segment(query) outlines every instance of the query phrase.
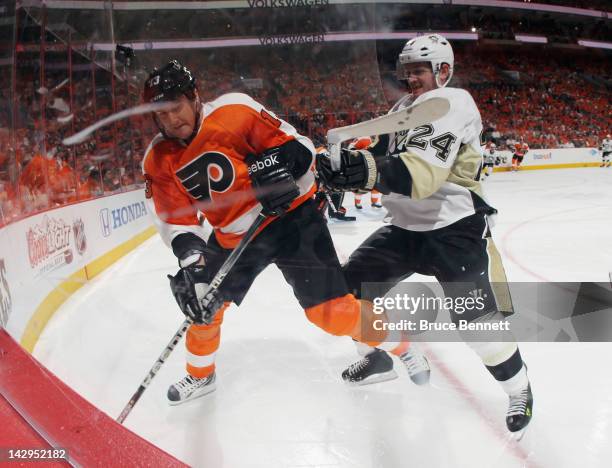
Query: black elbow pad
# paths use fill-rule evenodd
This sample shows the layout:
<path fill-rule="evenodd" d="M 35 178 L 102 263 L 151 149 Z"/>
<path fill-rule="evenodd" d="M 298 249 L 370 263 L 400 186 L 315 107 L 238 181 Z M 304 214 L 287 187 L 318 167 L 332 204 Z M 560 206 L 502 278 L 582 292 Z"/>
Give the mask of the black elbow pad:
<path fill-rule="evenodd" d="M 396 193 L 411 196 L 412 190 L 412 178 L 408 169 L 402 160 L 396 156 L 390 155 L 376 160 L 376 164 L 378 172 L 377 182 L 374 187 L 383 194 Z"/>
<path fill-rule="evenodd" d="M 295 180 L 305 174 L 309 169 L 313 160 L 313 155 L 309 149 L 298 141 L 294 139 L 287 142 L 280 146 L 279 150 L 290 171 Z"/>
<path fill-rule="evenodd" d="M 207 245 L 205 241 L 193 233 L 188 232 L 186 233 L 182 233 L 178 235 L 171 241 L 171 245 L 174 255 L 180 260 L 181 260 L 196 252 L 204 253 Z"/>

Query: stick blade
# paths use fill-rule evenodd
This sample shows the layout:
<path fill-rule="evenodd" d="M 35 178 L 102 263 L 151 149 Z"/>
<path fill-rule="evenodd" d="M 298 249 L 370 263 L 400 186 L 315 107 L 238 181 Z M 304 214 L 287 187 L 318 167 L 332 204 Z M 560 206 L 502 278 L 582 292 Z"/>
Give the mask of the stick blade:
<path fill-rule="evenodd" d="M 332 145 L 338 144 L 349 139 L 377 135 L 393 133 L 417 127 L 429 123 L 433 122 L 445 116 L 450 111 L 450 103 L 448 99 L 440 97 L 434 97 L 419 103 L 383 116 L 353 125 L 332 129 L 328 131 L 327 136 L 328 143 Z"/>
<path fill-rule="evenodd" d="M 448 99 L 439 97 L 433 97 L 422 102 L 377 118 L 352 125 L 328 130 L 327 137 L 332 169 L 336 171 L 340 170 L 340 144 L 344 141 L 355 138 L 393 133 L 415 128 L 435 121 L 446 115 L 450 109 L 450 103 Z"/>

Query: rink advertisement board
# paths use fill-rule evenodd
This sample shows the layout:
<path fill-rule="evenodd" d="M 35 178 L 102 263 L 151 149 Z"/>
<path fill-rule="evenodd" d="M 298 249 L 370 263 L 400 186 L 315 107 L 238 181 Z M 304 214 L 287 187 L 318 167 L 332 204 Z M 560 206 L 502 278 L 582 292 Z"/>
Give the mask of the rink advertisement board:
<path fill-rule="evenodd" d="M 595 148 L 566 148 L 562 149 L 531 149 L 524 157 L 521 167 L 523 169 L 550 169 L 568 167 L 581 167 L 599 165 L 601 162 L 601 153 Z M 495 156 L 501 158 L 497 167 L 502 168 L 509 168 L 512 164 L 512 155 L 511 151 L 496 151 Z"/>
<path fill-rule="evenodd" d="M 99 266 L 102 261 L 106 267 L 113 261 L 104 261 L 109 253 L 139 236 L 152 234 L 150 219 L 142 190 L 137 190 L 67 206 L 32 216 L 8 225 L 0 230 L 0 322 L 15 339 L 32 344 L 33 337 L 24 336 L 29 334 L 37 337 L 54 310 L 85 282 L 104 268 Z M 121 254 L 115 254 L 114 260 Z"/>

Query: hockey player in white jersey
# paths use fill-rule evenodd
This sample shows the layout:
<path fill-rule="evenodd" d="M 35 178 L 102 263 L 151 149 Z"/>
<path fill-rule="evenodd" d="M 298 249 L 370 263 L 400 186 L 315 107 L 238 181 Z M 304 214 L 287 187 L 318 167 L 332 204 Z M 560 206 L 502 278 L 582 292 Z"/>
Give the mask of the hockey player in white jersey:
<path fill-rule="evenodd" d="M 600 167 L 610 167 L 610 155 L 612 152 L 612 138 L 610 134 L 607 134 L 606 137 L 602 141 L 599 148 L 601 152 L 602 159 L 602 163 Z"/>
<path fill-rule="evenodd" d="M 318 171 L 322 181 L 332 190 L 370 190 L 375 188 L 383 193 L 382 204 L 388 211 L 390 222 L 373 233 L 350 257 L 343 269 L 349 286 L 358 298 L 373 300 L 361 286 L 365 283 L 385 283 L 389 288 L 414 273 L 435 276 L 442 286 L 447 297 L 468 297 L 476 290 L 481 290 L 486 307 L 467 315 L 450 312 L 455 323 L 460 317 L 474 323 L 494 322 L 513 312 L 502 263 L 489 232 L 488 216 L 496 212 L 484 199 L 478 178 L 482 162 L 480 139 L 482 128 L 481 116 L 471 94 L 461 89 L 446 87 L 452 76 L 454 57 L 450 43 L 441 35 L 433 34 L 411 39 L 401 52 L 398 62 L 398 77 L 408 82 L 411 92 L 393 106 L 391 112 L 438 96 L 450 100 L 450 110 L 445 116 L 429 124 L 395 134 L 382 136 L 367 150 L 341 150 L 341 169 L 334 170 L 329 160 L 318 160 Z M 526 369 L 516 342 L 512 336 L 501 335 L 492 342 L 480 342 L 464 337 L 468 346 L 474 350 L 488 370 L 510 397 L 505 423 L 511 432 L 521 433 L 531 419 L 533 399 Z M 370 348 L 370 353 L 344 371 L 342 378 L 351 383 L 369 382 L 377 373 L 392 377 L 393 361 L 385 351 Z"/>
<path fill-rule="evenodd" d="M 491 141 L 487 143 L 484 149 L 483 160 L 482 175 L 480 181 L 483 182 L 492 174 L 495 163 L 496 157 L 496 144 Z"/>

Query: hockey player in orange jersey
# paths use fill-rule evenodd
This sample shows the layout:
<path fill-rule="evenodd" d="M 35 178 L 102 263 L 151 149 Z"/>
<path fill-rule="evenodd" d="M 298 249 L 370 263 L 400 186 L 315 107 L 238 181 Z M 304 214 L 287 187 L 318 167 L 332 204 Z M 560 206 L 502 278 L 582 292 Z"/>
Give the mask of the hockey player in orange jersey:
<path fill-rule="evenodd" d="M 247 95 L 238 93 L 225 94 L 211 102 L 201 103 L 192 74 L 176 60 L 153 72 L 145 83 L 144 98 L 146 102 L 168 102 L 164 108 L 154 113 L 153 117 L 160 131 L 147 150 L 143 162 L 147 201 L 161 236 L 177 257 L 181 268 L 171 280 L 172 291 L 182 311 L 194 321 L 186 336 L 188 375 L 168 389 L 169 404 L 179 404 L 215 390 L 215 355 L 219 346 L 223 313 L 230 301 L 240 305 L 257 275 L 271 263 L 275 263 L 293 290 L 308 319 L 328 333 L 347 336 L 363 342 L 362 329 L 373 330 L 372 321 L 382 317 L 373 315 L 371 303 L 360 302 L 349 292 L 323 216 L 317 209 L 312 198 L 315 188 L 312 166 L 315 151 L 312 142 Z M 227 276 L 205 310 L 201 300 L 207 285 L 257 216 L 263 212 L 268 219 Z M 368 336 L 367 342 L 397 354 L 406 353 L 409 344 L 382 331 Z M 214 231 L 208 237 L 199 219 L 203 215 Z M 203 318 L 206 312 L 217 312 L 212 323 L 204 323 Z"/>
<path fill-rule="evenodd" d="M 514 144 L 512 148 L 513 155 L 512 158 L 512 166 L 511 170 L 516 171 L 518 170 L 526 154 L 529 150 L 529 146 L 524 142 L 524 138 L 520 136 L 520 141 Z"/>

